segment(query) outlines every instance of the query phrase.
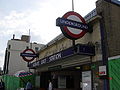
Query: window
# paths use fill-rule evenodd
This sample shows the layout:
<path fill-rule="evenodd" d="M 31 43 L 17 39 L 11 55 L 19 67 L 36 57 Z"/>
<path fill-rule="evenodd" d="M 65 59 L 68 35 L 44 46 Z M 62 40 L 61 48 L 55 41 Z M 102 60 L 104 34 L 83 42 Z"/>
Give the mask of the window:
<path fill-rule="evenodd" d="M 38 47 L 35 47 L 35 48 L 36 53 L 39 49 Z"/>
<path fill-rule="evenodd" d="M 74 88 L 74 81 L 73 76 L 67 75 L 63 76 L 58 76 L 58 88 Z"/>
<path fill-rule="evenodd" d="M 12 48 L 11 47 L 11 45 L 8 45 L 8 49 Z"/>
<path fill-rule="evenodd" d="M 29 46 L 26 46 L 26 49 L 29 49 Z"/>
<path fill-rule="evenodd" d="M 58 79 L 58 88 L 66 88 L 66 77 L 64 76 L 59 76 Z"/>

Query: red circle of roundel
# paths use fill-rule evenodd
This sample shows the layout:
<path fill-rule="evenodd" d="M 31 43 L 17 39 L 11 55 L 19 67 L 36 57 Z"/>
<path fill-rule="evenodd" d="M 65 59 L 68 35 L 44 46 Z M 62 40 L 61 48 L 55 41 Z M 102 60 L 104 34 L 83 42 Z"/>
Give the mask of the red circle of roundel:
<path fill-rule="evenodd" d="M 75 34 L 71 32 L 70 31 L 68 28 L 68 26 L 62 26 L 61 29 L 64 35 L 70 39 L 77 39 L 82 37 L 86 34 L 86 30 L 80 30 L 82 31 L 78 34 Z M 86 23 L 83 17 L 79 14 L 73 11 L 69 11 L 71 12 L 66 12 L 68 13 L 64 14 L 62 18 L 68 19 L 67 18 L 72 15 L 73 15 L 77 17 L 81 20 L 82 23 L 86 24 Z"/>
<path fill-rule="evenodd" d="M 26 58 L 26 56 L 22 56 L 23 59 L 27 62 L 33 61 L 35 58 L 36 57 L 32 57 L 31 59 Z M 35 53 L 32 49 L 26 49 L 22 52 L 25 53 L 28 51 L 32 52 L 32 54 L 36 54 Z"/>

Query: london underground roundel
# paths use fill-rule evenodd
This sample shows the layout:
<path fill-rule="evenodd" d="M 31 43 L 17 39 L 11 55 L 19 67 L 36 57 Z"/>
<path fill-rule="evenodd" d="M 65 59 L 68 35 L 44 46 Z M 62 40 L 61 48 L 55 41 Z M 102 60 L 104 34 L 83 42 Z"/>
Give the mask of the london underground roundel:
<path fill-rule="evenodd" d="M 37 54 L 35 54 L 35 52 L 31 49 L 26 49 L 19 55 L 22 56 L 23 59 L 27 62 L 33 61 L 37 56 Z"/>
<path fill-rule="evenodd" d="M 61 17 L 63 18 L 57 18 L 56 23 L 57 26 L 60 26 L 62 32 L 67 38 L 75 40 L 76 39 L 83 37 L 86 33 L 88 29 L 88 26 L 85 21 L 83 17 L 79 14 L 73 11 L 69 11 L 71 12 L 68 12 Z"/>

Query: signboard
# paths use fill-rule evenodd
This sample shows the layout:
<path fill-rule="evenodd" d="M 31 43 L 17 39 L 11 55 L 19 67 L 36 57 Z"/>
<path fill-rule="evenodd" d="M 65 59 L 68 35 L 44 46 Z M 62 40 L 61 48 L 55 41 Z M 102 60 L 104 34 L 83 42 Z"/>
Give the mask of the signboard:
<path fill-rule="evenodd" d="M 74 53 L 73 48 L 68 48 L 70 49 L 67 49 L 63 51 L 56 53 L 45 58 L 39 60 L 30 64 L 29 66 L 30 68 L 34 68 L 44 64 L 50 63 L 61 59 L 62 58 L 68 57 L 69 56 L 74 55 Z"/>
<path fill-rule="evenodd" d="M 81 55 L 85 55 L 94 56 L 95 54 L 95 47 L 93 46 L 85 45 L 81 44 L 83 45 L 80 44 L 76 44 L 78 45 L 75 45 L 76 49 L 74 52 L 74 47 L 71 47 L 60 52 L 58 52 L 54 54 L 39 60 L 34 62 L 30 64 L 29 65 L 30 68 L 35 68 L 41 65 L 53 62 L 59 60 L 60 60 L 67 57 L 78 54 Z"/>
<path fill-rule="evenodd" d="M 99 76 L 103 76 L 107 75 L 106 70 L 106 66 L 99 66 Z"/>
<path fill-rule="evenodd" d="M 82 90 L 92 90 L 91 85 L 92 87 L 91 80 L 91 71 L 86 71 L 82 72 Z"/>
<path fill-rule="evenodd" d="M 37 53 L 36 55 L 35 52 L 31 49 L 26 49 L 19 55 L 22 56 L 23 59 L 28 62 L 32 61 L 37 57 Z"/>
<path fill-rule="evenodd" d="M 87 33 L 89 28 L 84 19 L 81 15 L 73 11 L 69 11 L 71 12 L 66 12 L 68 13 L 64 14 L 62 18 L 57 18 L 56 21 L 56 26 L 60 26 L 62 32 L 66 37 L 70 39 L 75 40 L 82 37 Z"/>
<path fill-rule="evenodd" d="M 57 66 L 48 67 L 48 70 L 57 70 L 62 68 L 62 66 L 61 65 L 57 65 Z"/>

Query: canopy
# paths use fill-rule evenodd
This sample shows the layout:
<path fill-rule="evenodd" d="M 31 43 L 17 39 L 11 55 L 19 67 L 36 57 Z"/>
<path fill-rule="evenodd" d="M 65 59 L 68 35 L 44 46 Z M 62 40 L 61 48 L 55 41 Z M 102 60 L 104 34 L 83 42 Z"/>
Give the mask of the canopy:
<path fill-rule="evenodd" d="M 31 75 L 33 75 L 33 73 L 31 72 L 20 71 L 18 72 L 15 74 L 13 74 L 17 77 L 23 77 Z"/>

